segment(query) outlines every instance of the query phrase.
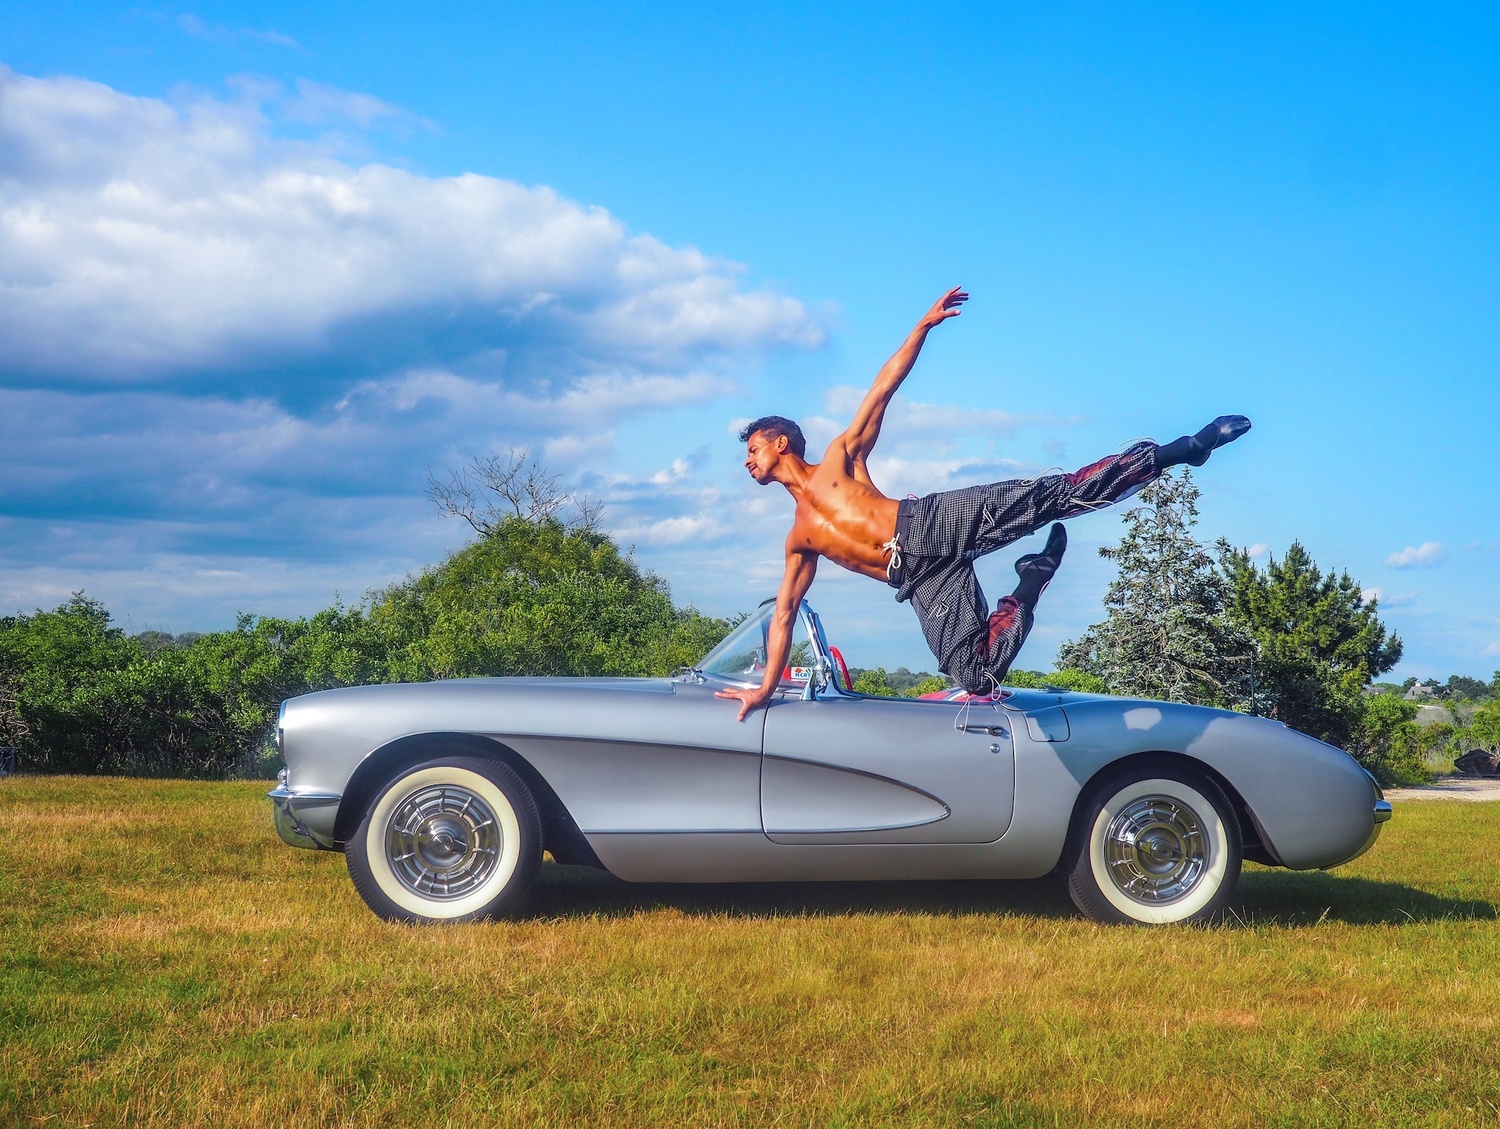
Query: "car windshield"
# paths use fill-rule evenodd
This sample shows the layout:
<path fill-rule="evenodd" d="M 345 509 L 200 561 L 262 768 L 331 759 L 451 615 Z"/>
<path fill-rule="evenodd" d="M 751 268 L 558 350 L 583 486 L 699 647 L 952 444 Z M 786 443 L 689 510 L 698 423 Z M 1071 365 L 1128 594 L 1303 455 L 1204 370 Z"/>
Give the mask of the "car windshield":
<path fill-rule="evenodd" d="M 697 668 L 701 673 L 723 680 L 743 684 L 757 685 L 762 681 L 765 670 L 769 626 L 775 603 L 768 602 L 760 607 L 736 627 L 703 660 Z M 813 652 L 803 618 L 799 613 L 794 622 L 791 652 L 779 683 L 784 687 L 803 688 L 812 674 Z"/>
<path fill-rule="evenodd" d="M 764 677 L 770 620 L 775 610 L 774 601 L 767 601 L 734 628 L 695 668 L 698 673 L 726 682 L 741 685 L 760 685 Z M 808 619 L 818 620 L 805 605 L 794 621 L 791 651 L 778 685 L 783 690 L 803 691 L 813 676 L 817 652 L 808 633 Z M 857 691 L 837 647 L 830 646 L 820 624 L 816 628 L 832 664 L 832 684 L 840 691 L 866 697 L 892 697 L 902 701 L 961 702 L 972 697 L 957 686 L 932 690 L 915 697 L 911 694 L 877 690 Z M 884 669 L 877 672 L 883 681 Z"/>

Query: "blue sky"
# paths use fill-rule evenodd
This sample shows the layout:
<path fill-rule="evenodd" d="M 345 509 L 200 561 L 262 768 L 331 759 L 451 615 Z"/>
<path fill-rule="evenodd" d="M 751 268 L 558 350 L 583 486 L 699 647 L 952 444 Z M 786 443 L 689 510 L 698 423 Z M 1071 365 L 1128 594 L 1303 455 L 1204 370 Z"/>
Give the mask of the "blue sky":
<path fill-rule="evenodd" d="M 872 374 L 936 295 L 958 283 L 974 295 L 963 316 L 935 333 L 886 430 L 875 471 L 897 495 L 1083 463 L 1142 435 L 1168 439 L 1224 411 L 1250 414 L 1256 429 L 1201 471 L 1201 534 L 1279 555 L 1293 539 L 1382 596 L 1382 615 L 1407 643 L 1398 675 L 1488 674 L 1500 665 L 1500 468 L 1494 450 L 1500 344 L 1500 29 L 1491 9 L 1454 6 L 1006 6 L 936 12 L 905 5 L 533 5 L 453 7 L 244 4 L 172 8 L 62 3 L 0 10 L 0 528 L 0 612 L 50 606 L 83 587 L 133 628 L 214 629 L 242 611 L 304 614 L 440 559 L 465 533 L 423 497 L 427 471 L 528 445 L 571 484 L 605 500 L 605 523 L 672 583 L 675 596 L 716 614 L 746 609 L 775 588 L 788 501 L 744 477 L 732 422 L 774 410 L 804 419 L 814 439 L 829 439 Z M 878 586 L 824 568 L 812 596 L 854 663 L 931 667 L 913 619 Z M 1111 571 L 1094 550 L 1118 537 L 1117 516 L 1074 521 L 1070 554 L 1019 665 L 1046 669 L 1058 645 L 1098 618 Z M 998 596 L 1024 543 L 987 560 L 982 575 Z"/>

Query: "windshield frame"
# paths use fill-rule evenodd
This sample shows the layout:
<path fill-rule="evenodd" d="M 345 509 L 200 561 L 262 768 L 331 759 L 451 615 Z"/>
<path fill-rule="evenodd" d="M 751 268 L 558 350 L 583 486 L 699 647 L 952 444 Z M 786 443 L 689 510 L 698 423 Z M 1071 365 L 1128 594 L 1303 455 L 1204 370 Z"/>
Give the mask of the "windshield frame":
<path fill-rule="evenodd" d="M 779 691 L 800 693 L 803 698 L 810 699 L 821 696 L 848 696 L 834 675 L 835 667 L 821 621 L 805 600 L 800 603 L 797 614 L 810 646 L 812 663 L 806 669 L 808 677 L 804 679 L 781 679 L 778 685 Z M 709 670 L 715 661 L 743 648 L 745 637 L 754 638 L 757 627 L 763 641 L 768 634 L 770 617 L 775 612 L 775 597 L 764 601 L 691 669 L 698 677 L 738 687 L 758 686 L 760 681 L 745 674 L 734 674 Z"/>
<path fill-rule="evenodd" d="M 1003 686 L 996 698 L 971 698 L 958 689 L 942 699 L 914 698 L 888 698 L 860 693 L 843 683 L 820 617 L 805 600 L 800 603 L 797 614 L 811 647 L 813 663 L 807 668 L 810 678 L 782 680 L 778 684 L 778 692 L 798 694 L 806 701 L 833 698 L 908 702 L 930 704 L 963 703 L 967 699 L 979 702 L 990 702 L 1008 708 L 1005 704 L 1015 691 L 1015 687 Z M 706 669 L 721 651 L 726 651 L 737 636 L 748 635 L 759 625 L 764 640 L 775 605 L 775 597 L 764 600 L 694 666 L 680 671 L 679 676 L 701 683 L 710 680 L 727 686 L 752 687 L 760 685 L 759 678 L 711 672 Z"/>

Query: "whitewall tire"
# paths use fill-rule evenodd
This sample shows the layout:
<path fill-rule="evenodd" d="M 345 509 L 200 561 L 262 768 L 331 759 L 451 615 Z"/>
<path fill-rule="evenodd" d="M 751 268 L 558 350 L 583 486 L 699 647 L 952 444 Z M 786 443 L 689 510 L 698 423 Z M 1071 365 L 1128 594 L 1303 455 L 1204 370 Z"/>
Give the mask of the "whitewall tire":
<path fill-rule="evenodd" d="M 541 863 L 541 828 L 535 802 L 521 778 L 505 763 L 484 758 L 455 756 L 428 761 L 405 769 L 377 794 L 345 851 L 352 882 L 369 907 L 386 920 L 412 922 L 461 922 L 502 915 L 514 909 L 530 889 Z"/>
<path fill-rule="evenodd" d="M 1224 790 L 1205 775 L 1189 767 L 1157 763 L 1114 775 L 1093 786 L 1084 800 L 1073 837 L 1069 889 L 1076 905 L 1095 921 L 1158 924 L 1205 922 L 1222 912 L 1238 881 L 1243 851 L 1239 820 Z"/>

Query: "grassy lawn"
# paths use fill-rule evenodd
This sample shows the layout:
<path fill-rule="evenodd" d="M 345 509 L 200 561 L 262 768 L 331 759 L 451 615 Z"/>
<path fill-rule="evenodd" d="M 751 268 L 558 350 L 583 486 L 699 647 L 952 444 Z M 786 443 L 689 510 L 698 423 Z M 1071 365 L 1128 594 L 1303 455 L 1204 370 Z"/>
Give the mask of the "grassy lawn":
<path fill-rule="evenodd" d="M 547 864 L 525 921 L 439 929 L 386 926 L 355 895 L 340 856 L 287 849 L 273 835 L 262 784 L 17 777 L 0 783 L 0 1125 L 640 1125 L 1154 1125 L 1497 1125 L 1500 1108 L 1500 805 L 1435 802 L 1402 804 L 1373 852 L 1333 874 L 1246 869 L 1235 923 L 1204 930 L 1103 928 L 1077 918 L 1060 887 L 1046 882 L 675 887 L 626 885 L 592 872 Z"/>

